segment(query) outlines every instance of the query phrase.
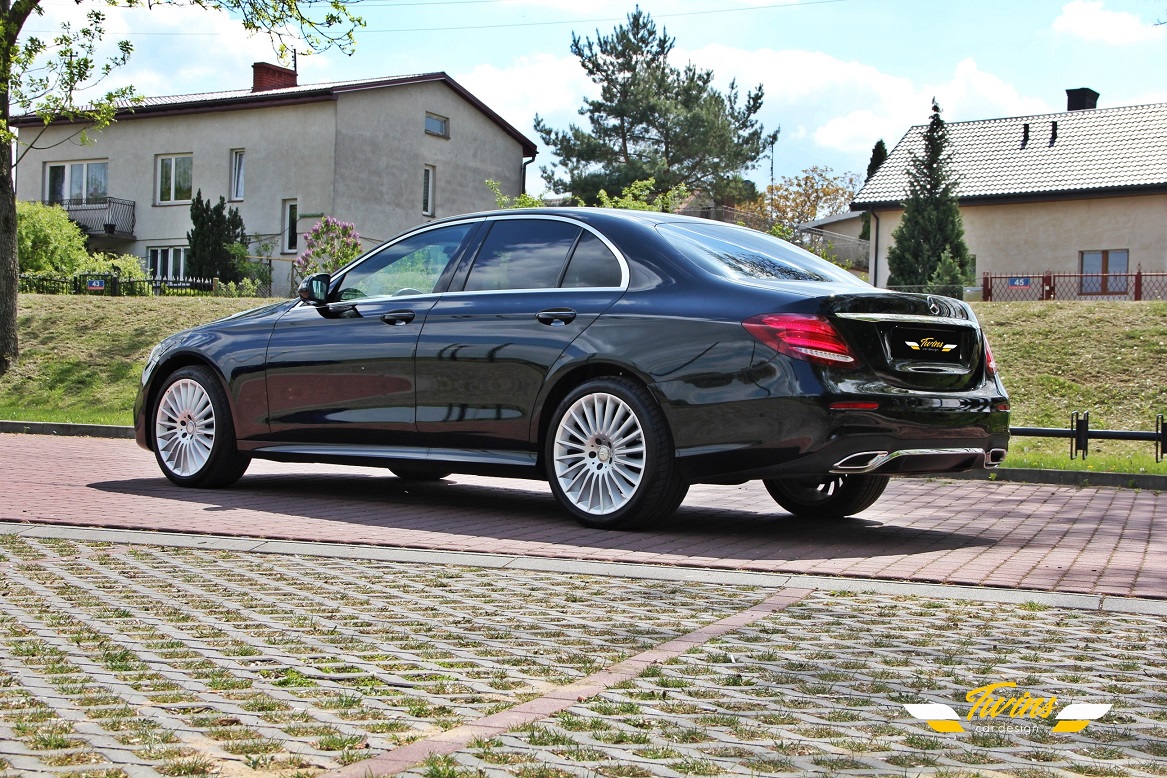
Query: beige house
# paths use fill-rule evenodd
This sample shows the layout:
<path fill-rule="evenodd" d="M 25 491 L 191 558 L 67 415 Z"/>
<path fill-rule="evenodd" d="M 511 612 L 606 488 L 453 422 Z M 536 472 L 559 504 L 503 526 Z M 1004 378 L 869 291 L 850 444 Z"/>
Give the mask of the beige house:
<path fill-rule="evenodd" d="M 186 234 L 190 227 L 190 203 L 196 192 L 216 203 L 221 195 L 240 211 L 248 233 L 262 235 L 273 259 L 273 290 L 278 293 L 289 289 L 291 262 L 303 248 L 303 236 L 324 214 L 353 223 L 368 246 L 430 219 L 494 207 L 494 197 L 483 182 L 497 179 L 504 193 L 515 195 L 523 191 L 525 168 L 535 155 L 536 145 L 444 73 L 298 86 L 296 72 L 266 63 L 255 64 L 251 89 L 148 99 L 136 108 L 118 111 L 117 121 L 96 135 L 89 146 L 76 142 L 77 125 L 57 121 L 41 134 L 18 166 L 17 198 L 61 203 L 89 234 L 93 249 L 138 255 L 155 275 L 175 277 L 185 274 Z M 13 120 L 25 140 L 36 136 L 42 125 L 35 116 Z"/>
<path fill-rule="evenodd" d="M 1097 93 L 1088 89 L 1070 89 L 1067 112 L 948 124 L 952 165 L 967 243 L 976 260 L 978 284 L 983 273 L 1020 277 L 1053 273 L 1089 274 L 1097 277 L 1063 284 L 1058 296 L 1125 295 L 1129 286 L 1126 277 L 1140 268 L 1146 272 L 1167 272 L 1167 103 L 1097 110 Z M 912 154 L 922 152 L 925 125 L 911 128 L 851 204 L 852 210 L 872 212 L 871 257 L 874 283 L 885 286 L 888 276 L 887 253 L 908 192 L 907 172 Z"/>

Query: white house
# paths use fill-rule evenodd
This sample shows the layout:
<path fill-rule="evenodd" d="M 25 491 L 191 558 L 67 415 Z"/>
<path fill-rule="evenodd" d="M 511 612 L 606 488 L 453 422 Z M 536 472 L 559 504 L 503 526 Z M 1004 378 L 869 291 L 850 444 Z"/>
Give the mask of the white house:
<path fill-rule="evenodd" d="M 525 169 L 536 153 L 535 144 L 443 72 L 299 86 L 296 72 L 267 63 L 255 63 L 251 89 L 147 99 L 140 105 L 118 111 L 116 122 L 95 135 L 88 146 L 76 141 L 81 125 L 56 120 L 45 130 L 39 118 L 25 115 L 12 121 L 24 142 L 34 142 L 17 170 L 17 198 L 61 203 L 90 236 L 93 249 L 138 255 L 156 275 L 180 276 L 185 272 L 186 234 L 190 227 L 189 204 L 197 191 L 216 203 L 221 195 L 239 210 L 249 234 L 263 235 L 271 248 L 274 290 L 288 291 L 291 262 L 302 248 L 302 235 L 326 214 L 354 224 L 368 245 L 433 218 L 494 207 L 494 197 L 483 182 L 495 179 L 507 195 L 523 191 Z"/>

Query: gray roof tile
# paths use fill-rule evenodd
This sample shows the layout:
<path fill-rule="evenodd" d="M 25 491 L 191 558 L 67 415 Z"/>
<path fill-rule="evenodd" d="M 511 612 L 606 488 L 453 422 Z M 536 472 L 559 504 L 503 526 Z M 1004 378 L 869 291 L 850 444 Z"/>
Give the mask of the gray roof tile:
<path fill-rule="evenodd" d="M 1018 197 L 1167 185 L 1167 103 L 965 122 L 948 123 L 948 127 L 957 195 L 962 198 Z M 926 124 L 910 128 L 875 175 L 864 186 L 851 205 L 856 211 L 870 205 L 903 202 L 909 193 L 907 172 L 912 152 L 921 153 Z M 1024 125 L 1029 124 L 1029 140 L 1023 147 Z M 1054 122 L 1057 126 L 1056 140 L 1051 140 Z"/>

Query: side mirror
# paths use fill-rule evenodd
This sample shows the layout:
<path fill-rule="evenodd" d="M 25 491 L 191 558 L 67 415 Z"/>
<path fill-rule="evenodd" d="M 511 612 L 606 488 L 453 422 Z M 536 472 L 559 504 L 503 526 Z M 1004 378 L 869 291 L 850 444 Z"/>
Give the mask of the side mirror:
<path fill-rule="evenodd" d="M 326 304 L 331 278 L 329 273 L 318 273 L 304 278 L 298 288 L 298 295 L 302 301 L 312 306 L 319 307 Z"/>

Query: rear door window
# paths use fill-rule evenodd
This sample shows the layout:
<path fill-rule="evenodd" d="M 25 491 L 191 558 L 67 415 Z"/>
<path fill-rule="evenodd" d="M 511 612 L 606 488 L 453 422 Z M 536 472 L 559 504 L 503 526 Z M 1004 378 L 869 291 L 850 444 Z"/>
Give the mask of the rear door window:
<path fill-rule="evenodd" d="M 581 231 L 579 227 L 566 222 L 544 219 L 501 219 L 493 223 L 471 268 L 463 289 L 467 291 L 493 291 L 556 288 L 566 260 Z"/>

